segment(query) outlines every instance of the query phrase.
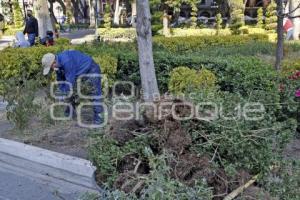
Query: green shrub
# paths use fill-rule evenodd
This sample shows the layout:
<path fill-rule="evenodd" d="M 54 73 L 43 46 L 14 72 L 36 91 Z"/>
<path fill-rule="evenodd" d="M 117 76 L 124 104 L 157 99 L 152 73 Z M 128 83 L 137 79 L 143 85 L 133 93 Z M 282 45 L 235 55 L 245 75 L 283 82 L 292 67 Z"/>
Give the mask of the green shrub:
<path fill-rule="evenodd" d="M 16 0 L 13 3 L 13 8 L 14 24 L 15 28 L 19 28 L 22 27 L 24 23 L 22 11 L 20 7 L 19 2 Z"/>
<path fill-rule="evenodd" d="M 212 199 L 213 194 L 212 193 L 212 189 L 205 184 L 206 180 L 199 180 L 197 184 L 193 187 L 189 187 L 175 179 L 169 178 L 170 168 L 167 164 L 167 160 L 172 158 L 173 156 L 165 152 L 160 155 L 155 156 L 150 148 L 145 148 L 145 153 L 149 161 L 149 164 L 151 169 L 149 177 L 146 180 L 146 186 L 144 190 L 142 190 L 141 199 L 147 199 L 151 200 L 164 199 L 168 200 L 175 199 L 187 199 L 204 200 L 208 200 Z"/>
<path fill-rule="evenodd" d="M 0 68 L 0 80 L 4 80 L 8 79 L 12 77 L 16 77 L 20 76 L 25 71 L 27 75 L 25 76 L 33 78 L 41 76 L 42 70 L 41 64 L 41 60 L 43 55 L 50 52 L 55 53 L 68 49 L 68 46 L 61 46 L 55 45 L 57 46 L 48 47 L 40 46 L 28 48 L 6 48 L 5 51 L 1 51 Z"/>
<path fill-rule="evenodd" d="M 272 2 L 267 6 L 266 10 L 265 19 L 265 26 L 266 30 L 275 31 L 277 26 L 277 16 L 276 3 L 274 1 L 270 1 Z"/>
<path fill-rule="evenodd" d="M 246 35 L 244 34 L 249 34 L 249 30 L 247 26 L 243 26 L 239 28 L 239 33 L 243 34 Z"/>
<path fill-rule="evenodd" d="M 23 32 L 24 28 L 25 27 L 15 28 L 12 26 L 8 26 L 6 27 L 5 27 L 4 31 L 4 35 L 10 35 L 15 36 L 18 31 Z"/>
<path fill-rule="evenodd" d="M 264 17 L 263 8 L 259 8 L 257 11 L 257 22 L 256 26 L 259 28 L 263 28 L 264 26 Z"/>
<path fill-rule="evenodd" d="M 218 13 L 216 16 L 216 35 L 219 35 L 220 33 L 220 29 L 222 29 L 222 25 L 223 21 L 221 13 Z"/>
<path fill-rule="evenodd" d="M 277 199 L 286 200 L 296 200 L 300 199 L 300 164 L 299 160 L 293 160 L 289 159 L 281 162 L 279 164 L 273 172 L 268 173 L 263 179 L 259 181 L 259 184 L 274 197 Z"/>
<path fill-rule="evenodd" d="M 144 160 L 146 156 L 145 157 L 144 148 L 149 147 L 149 143 L 153 140 L 147 136 L 141 136 L 129 141 L 122 146 L 115 140 L 106 135 L 102 135 L 95 138 L 93 138 L 93 145 L 90 146 L 89 151 L 89 156 L 93 162 L 96 167 L 97 167 L 98 173 L 102 177 L 105 182 L 101 184 L 111 187 L 113 183 L 117 177 L 118 173 L 117 171 L 117 167 L 121 160 L 125 155 L 132 154 L 137 154 L 140 160 Z"/>
<path fill-rule="evenodd" d="M 297 71 L 300 71 L 300 59 L 296 58 L 297 59 L 293 58 L 295 59 L 285 59 L 282 64 L 282 72 L 285 74 L 290 74 Z"/>
<path fill-rule="evenodd" d="M 208 37 L 204 36 L 198 37 L 171 37 L 173 38 L 155 37 L 154 40 L 154 44 L 158 46 L 166 49 L 173 52 L 178 52 L 195 51 L 209 47 L 214 46 L 231 46 L 242 44 L 249 42 L 264 41 L 268 41 L 268 37 L 267 35 L 257 34 L 252 34 L 254 35 L 240 36 L 214 36 Z"/>
<path fill-rule="evenodd" d="M 216 35 L 217 31 L 216 29 L 210 28 L 199 28 L 195 29 L 185 28 L 172 28 L 172 36 L 175 37 L 181 37 L 198 36 L 204 36 L 209 37 L 207 36 L 212 36 Z M 219 30 L 219 35 L 225 36 L 226 35 L 231 35 L 231 33 L 229 29 L 223 29 Z"/>
<path fill-rule="evenodd" d="M 216 78 L 214 74 L 210 71 L 205 69 L 201 69 L 200 71 L 196 71 L 195 69 L 191 69 L 187 67 L 177 67 L 171 71 L 169 82 L 169 91 L 175 93 L 175 94 L 187 92 L 189 89 L 202 90 L 210 90 L 215 88 L 216 80 Z"/>
<path fill-rule="evenodd" d="M 105 28 L 99 28 L 98 31 L 98 33 L 103 40 L 114 41 L 114 40 L 119 41 L 133 41 L 136 37 L 136 29 L 134 28 L 112 28 L 108 30 Z"/>
<path fill-rule="evenodd" d="M 104 27 L 108 30 L 110 30 L 111 26 L 112 23 L 110 22 L 112 21 L 111 16 L 110 6 L 106 5 L 108 6 L 105 6 L 104 22 Z"/>
<path fill-rule="evenodd" d="M 284 148 L 291 139 L 293 138 L 296 126 L 296 121 L 291 117 L 283 118 L 282 109 L 280 105 L 280 98 L 277 86 L 275 83 L 272 90 L 252 90 L 252 93 L 247 95 L 241 95 L 237 92 L 232 93 L 226 92 L 220 92 L 211 97 L 207 97 L 200 93 L 197 94 L 200 96 L 194 96 L 194 102 L 198 103 L 207 102 L 214 102 L 218 107 L 218 113 L 216 119 L 208 121 L 189 121 L 186 126 L 190 128 L 193 143 L 191 147 L 196 153 L 201 155 L 208 153 L 213 156 L 217 148 L 220 160 L 223 166 L 233 165 L 235 169 L 245 169 L 254 174 L 263 173 L 269 171 L 269 166 L 273 165 L 281 155 Z M 253 117 L 262 117 L 255 120 L 247 120 L 239 114 L 238 109 L 243 108 L 248 102 L 259 103 L 266 109 L 259 113 L 247 115 Z M 200 112 L 208 112 L 209 107 L 200 107 Z"/>
<path fill-rule="evenodd" d="M 35 94 L 40 85 L 39 79 L 33 79 L 27 80 L 27 78 L 23 76 L 19 77 L 15 77 L 8 80 L 2 81 L 0 82 L 1 86 L 1 94 L 4 100 L 8 102 L 7 108 L 7 118 L 14 123 L 17 129 L 21 131 L 27 127 L 32 115 L 36 113 L 38 106 L 33 103 L 34 97 L 35 99 Z"/>
<path fill-rule="evenodd" d="M 244 24 L 244 5 L 242 0 L 236 0 L 231 3 L 230 10 L 231 10 L 230 17 L 231 19 L 230 28 L 233 34 L 240 34 L 240 26 L 241 28 Z"/>
<path fill-rule="evenodd" d="M 98 64 L 99 64 L 101 69 L 101 73 L 104 74 L 106 79 L 107 79 L 108 85 L 107 87 L 112 87 L 114 83 L 115 79 L 115 78 L 117 71 L 118 60 L 115 58 L 108 55 L 100 55 L 96 57 L 93 57 L 94 61 Z M 104 81 L 105 83 L 105 80 Z"/>
<path fill-rule="evenodd" d="M 198 10 L 197 3 L 199 3 L 195 0 L 192 0 L 190 4 L 191 8 L 191 28 L 196 28 L 197 26 L 197 20 Z"/>
<path fill-rule="evenodd" d="M 61 37 L 55 40 L 55 45 L 64 46 L 66 45 L 67 46 L 71 44 L 71 40 L 67 38 L 63 38 Z"/>

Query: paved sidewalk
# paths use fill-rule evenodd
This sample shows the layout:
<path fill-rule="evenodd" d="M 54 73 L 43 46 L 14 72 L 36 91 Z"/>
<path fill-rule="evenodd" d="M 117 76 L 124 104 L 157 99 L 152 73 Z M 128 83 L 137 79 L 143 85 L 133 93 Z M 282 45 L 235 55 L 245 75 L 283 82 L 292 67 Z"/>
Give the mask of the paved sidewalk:
<path fill-rule="evenodd" d="M 9 46 L 13 43 L 14 37 L 15 36 L 3 36 L 0 40 L 0 50 L 1 50 Z"/>
<path fill-rule="evenodd" d="M 94 176 L 94 171 L 95 169 L 88 160 L 70 156 L 54 152 L 28 145 L 0 138 L 0 200 L 79 200 L 88 193 L 100 194 L 101 189 L 96 184 Z"/>
<path fill-rule="evenodd" d="M 61 37 L 69 38 L 70 39 L 72 44 L 80 44 L 93 41 L 95 38 L 95 29 L 80 29 L 78 30 L 73 30 L 70 32 L 61 33 L 60 36 Z M 10 46 L 15 38 L 14 36 L 3 36 L 0 40 L 0 50 L 2 50 L 7 47 Z"/>
<path fill-rule="evenodd" d="M 60 35 L 61 37 L 65 37 L 70 39 L 72 44 L 81 44 L 91 42 L 95 39 L 95 29 L 81 29 L 79 30 L 73 30 L 69 33 L 61 33 Z"/>
<path fill-rule="evenodd" d="M 53 188 L 52 188 L 45 183 L 41 183 L 24 176 L 15 174 L 14 172 L 8 172 L 0 166 L 0 200 L 60 200 L 64 199 L 69 200 L 78 199 L 75 195 L 68 194 L 63 194 Z"/>

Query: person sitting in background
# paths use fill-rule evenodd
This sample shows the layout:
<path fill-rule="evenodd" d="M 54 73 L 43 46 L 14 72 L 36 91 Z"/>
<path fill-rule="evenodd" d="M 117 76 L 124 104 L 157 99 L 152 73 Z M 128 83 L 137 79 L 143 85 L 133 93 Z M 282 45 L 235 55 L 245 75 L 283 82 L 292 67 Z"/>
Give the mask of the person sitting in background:
<path fill-rule="evenodd" d="M 16 35 L 16 40 L 14 44 L 14 47 L 18 47 L 25 48 L 30 47 L 30 43 L 27 41 L 26 40 L 24 34 L 21 32 L 17 32 Z"/>
<path fill-rule="evenodd" d="M 46 46 L 53 46 L 54 44 L 54 35 L 52 31 L 47 31 L 46 33 L 46 37 L 41 39 L 40 42 L 42 44 Z"/>
<path fill-rule="evenodd" d="M 28 40 L 30 44 L 30 46 L 33 46 L 35 43 L 35 38 L 38 37 L 38 22 L 36 18 L 32 15 L 32 11 L 31 10 L 27 10 L 27 17 L 24 32 L 23 30 L 24 35 L 27 34 L 28 36 Z"/>

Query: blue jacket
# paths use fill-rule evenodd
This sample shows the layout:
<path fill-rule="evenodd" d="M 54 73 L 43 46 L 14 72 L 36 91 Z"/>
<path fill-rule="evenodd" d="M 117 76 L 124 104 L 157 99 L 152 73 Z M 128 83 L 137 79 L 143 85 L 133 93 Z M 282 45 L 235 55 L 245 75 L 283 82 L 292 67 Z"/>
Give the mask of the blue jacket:
<path fill-rule="evenodd" d="M 69 82 L 73 87 L 78 77 L 79 76 L 83 74 L 87 74 L 91 69 L 93 65 L 92 65 L 94 61 L 91 57 L 76 50 L 68 50 L 62 52 L 57 55 L 56 59 L 58 66 L 58 71 L 56 71 L 57 77 L 57 81 L 65 81 Z M 67 84 L 60 84 L 59 87 L 62 92 L 66 92 L 67 93 L 70 89 Z"/>

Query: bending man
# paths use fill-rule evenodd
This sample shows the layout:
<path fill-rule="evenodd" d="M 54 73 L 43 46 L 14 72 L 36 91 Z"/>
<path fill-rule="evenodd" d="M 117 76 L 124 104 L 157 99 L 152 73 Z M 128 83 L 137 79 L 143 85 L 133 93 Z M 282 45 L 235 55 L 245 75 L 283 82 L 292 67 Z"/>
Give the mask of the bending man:
<path fill-rule="evenodd" d="M 94 124 L 98 125 L 102 123 L 101 113 L 102 111 L 102 106 L 98 104 L 102 101 L 100 99 L 102 94 L 101 89 L 101 80 L 100 75 L 101 73 L 99 65 L 96 64 L 91 57 L 78 51 L 74 50 L 68 50 L 60 53 L 56 55 L 49 53 L 45 54 L 42 59 L 42 64 L 44 68 L 43 72 L 44 76 L 50 73 L 51 69 L 56 72 L 57 77 L 57 81 L 65 81 L 69 83 L 73 87 L 75 86 L 77 78 L 82 75 L 86 75 L 85 82 L 90 84 L 92 89 L 91 94 L 93 97 L 94 106 L 93 104 L 94 116 Z M 67 94 L 70 90 L 69 85 L 67 84 L 60 84 L 59 88 L 61 92 Z M 66 109 L 65 114 L 69 116 L 70 112 L 70 109 Z M 73 111 L 75 108 L 74 97 L 72 101 Z"/>

